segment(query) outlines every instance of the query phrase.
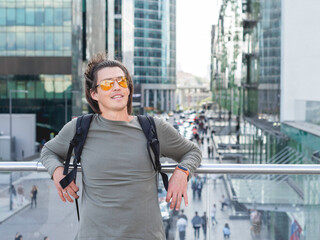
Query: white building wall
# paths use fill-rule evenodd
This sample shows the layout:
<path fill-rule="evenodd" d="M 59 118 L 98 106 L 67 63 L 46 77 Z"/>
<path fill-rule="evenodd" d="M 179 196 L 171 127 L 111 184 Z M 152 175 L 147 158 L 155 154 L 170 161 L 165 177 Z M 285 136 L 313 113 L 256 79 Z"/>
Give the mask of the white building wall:
<path fill-rule="evenodd" d="M 320 101 L 320 96 L 319 92 L 320 86 L 320 76 L 319 72 L 320 66 L 320 13 L 320 0 L 282 0 L 282 21 L 281 26 L 282 36 L 281 52 L 282 50 L 281 75 L 281 102 L 280 121 L 303 121 L 305 114 L 305 108 L 303 104 L 304 101 Z"/>
<path fill-rule="evenodd" d="M 15 146 L 16 160 L 21 160 L 24 158 L 29 157 L 35 154 L 36 132 L 36 114 L 12 114 L 12 135 L 15 139 Z M 0 114 L 0 131 L 2 135 L 10 136 L 10 114 Z"/>

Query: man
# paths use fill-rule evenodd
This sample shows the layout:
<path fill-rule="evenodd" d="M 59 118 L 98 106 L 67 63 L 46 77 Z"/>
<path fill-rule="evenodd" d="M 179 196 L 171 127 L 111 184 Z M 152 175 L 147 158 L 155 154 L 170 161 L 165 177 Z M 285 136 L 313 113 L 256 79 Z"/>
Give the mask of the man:
<path fill-rule="evenodd" d="M 224 210 L 224 206 L 228 206 L 229 205 L 228 201 L 223 194 L 220 201 L 221 203 L 221 210 L 222 212 Z"/>
<path fill-rule="evenodd" d="M 201 219 L 199 215 L 198 217 L 198 212 L 196 210 L 195 215 L 192 219 L 191 221 L 194 229 L 194 233 L 195 239 L 199 239 L 200 232 L 201 222 L 202 224 L 202 219 Z"/>
<path fill-rule="evenodd" d="M 177 224 L 176 223 L 179 232 L 179 236 L 180 240 L 185 240 L 186 230 L 187 224 L 187 220 L 184 218 L 182 217 L 178 219 Z"/>
<path fill-rule="evenodd" d="M 186 215 L 184 214 L 184 210 L 182 209 L 181 208 L 180 213 L 178 216 L 178 220 L 180 218 L 184 218 L 187 222 L 188 220 L 188 219 Z"/>
<path fill-rule="evenodd" d="M 206 239 L 207 230 L 207 226 L 208 218 L 206 214 L 206 212 L 204 212 L 203 216 L 201 218 L 202 222 L 201 223 L 203 231 L 204 237 Z"/>
<path fill-rule="evenodd" d="M 93 117 L 81 156 L 82 176 L 82 193 L 80 211 L 80 224 L 76 239 L 109 239 L 165 239 L 165 235 L 157 197 L 157 173 L 153 168 L 147 149 L 147 141 L 136 116 L 131 116 L 132 108 L 133 82 L 127 69 L 122 63 L 108 59 L 101 54 L 89 61 L 85 74 L 85 92 L 88 103 L 96 114 Z M 192 175 L 196 168 L 200 165 L 201 153 L 198 147 L 190 141 L 184 138 L 169 124 L 155 117 L 155 121 L 160 147 L 160 155 L 170 157 L 179 162 L 178 166 L 170 178 L 166 201 L 171 203 L 169 208 L 179 210 L 183 195 L 185 204 L 188 205 L 187 186 L 188 174 Z M 45 144 L 41 154 L 42 162 L 52 176 L 59 195 L 62 201 L 74 202 L 72 198 L 78 198 L 78 186 L 73 182 L 63 190 L 59 183 L 64 177 L 62 163 L 66 157 L 69 144 L 75 133 L 76 119 L 66 124 L 55 138 Z"/>
<path fill-rule="evenodd" d="M 216 219 L 216 217 L 217 209 L 216 204 L 213 204 L 213 207 L 211 211 L 211 218 L 212 226 L 214 226 L 214 221 L 217 225 L 218 223 Z"/>

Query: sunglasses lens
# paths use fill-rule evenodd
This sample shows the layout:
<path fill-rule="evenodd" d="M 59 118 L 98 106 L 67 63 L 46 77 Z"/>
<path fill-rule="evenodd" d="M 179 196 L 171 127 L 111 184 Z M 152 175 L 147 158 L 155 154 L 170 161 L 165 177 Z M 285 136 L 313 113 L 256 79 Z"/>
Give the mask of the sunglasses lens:
<path fill-rule="evenodd" d="M 128 87 L 126 78 L 124 77 L 122 77 L 119 81 L 118 79 L 118 83 L 121 87 L 126 88 Z"/>
<path fill-rule="evenodd" d="M 99 84 L 102 90 L 106 91 L 110 90 L 113 86 L 114 85 L 114 81 L 112 80 L 103 80 L 105 81 L 101 81 L 100 84 Z M 127 81 L 126 77 L 121 77 L 116 80 L 121 87 L 126 88 L 128 87 Z"/>
<path fill-rule="evenodd" d="M 104 80 L 106 81 L 102 81 L 100 84 L 101 89 L 105 91 L 110 90 L 113 85 L 113 82 L 112 81 Z"/>

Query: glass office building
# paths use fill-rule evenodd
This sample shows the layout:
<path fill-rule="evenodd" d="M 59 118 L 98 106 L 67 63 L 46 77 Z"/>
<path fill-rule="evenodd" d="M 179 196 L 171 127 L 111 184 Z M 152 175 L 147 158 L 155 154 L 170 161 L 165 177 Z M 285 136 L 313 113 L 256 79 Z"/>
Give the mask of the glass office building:
<path fill-rule="evenodd" d="M 296 79 L 284 76 L 285 69 L 289 73 L 296 62 L 293 58 L 291 68 L 284 69 L 282 65 L 289 64 L 283 52 L 287 46 L 292 46 L 289 51 L 294 52 L 295 48 L 305 50 L 299 58 L 308 61 L 307 52 L 303 47 L 292 43 L 291 38 L 283 38 L 288 27 L 292 26 L 290 33 L 294 32 L 290 37 L 296 38 L 299 33 L 295 32 L 296 20 L 295 15 L 299 13 L 304 19 L 309 15 L 297 8 L 291 12 L 291 8 L 296 4 L 284 4 L 282 0 L 241 0 L 237 1 L 223 1 L 217 27 L 213 35 L 212 68 L 212 85 L 215 90 L 215 98 L 222 108 L 231 111 L 230 104 L 233 86 L 229 83 L 232 64 L 229 52 L 232 48 L 227 45 L 234 40 L 231 35 L 236 32 L 228 30 L 229 22 L 237 22 L 237 16 L 241 18 L 243 30 L 243 47 L 241 51 L 242 59 L 241 90 L 243 94 L 243 99 L 239 98 L 244 110 L 239 112 L 243 117 L 241 128 L 239 151 L 242 163 L 255 164 L 320 164 L 319 148 L 320 130 L 318 125 L 319 119 L 317 95 L 309 95 L 296 87 L 292 82 L 303 84 L 308 79 L 316 79 L 317 74 L 308 74 L 309 63 L 300 67 L 305 68 L 306 76 L 298 75 Z M 316 239 L 319 235 L 319 231 L 317 216 L 319 215 L 318 176 L 311 176 L 250 175 L 246 176 L 238 175 L 230 175 L 228 179 L 231 199 L 235 202 L 235 207 L 240 214 L 243 204 L 247 210 L 257 208 L 262 214 L 264 224 L 268 231 L 268 239 L 289 239 L 292 235 L 293 221 L 301 228 L 303 239 Z M 287 99 L 280 110 L 280 99 L 287 90 L 287 97 L 294 94 L 292 106 Z M 233 5 L 241 6 L 242 15 L 235 15 L 236 9 Z M 280 124 L 280 114 L 287 110 L 287 114 Z M 314 39 L 313 33 L 304 38 Z M 300 28 L 305 29 L 303 20 Z M 309 24 L 308 28 L 313 29 L 313 25 Z M 311 80 L 309 85 L 316 86 Z M 289 108 L 294 114 L 289 115 Z M 287 85 L 283 89 L 285 81 Z M 232 13 L 228 12 L 231 7 Z M 295 87 L 289 88 L 290 84 Z"/>
<path fill-rule="evenodd" d="M 164 111 L 173 110 L 175 106 L 176 72 L 176 0 L 167 1 L 163 0 L 135 0 L 135 8 L 134 23 L 135 27 L 134 38 L 134 78 L 136 95 L 135 102 L 140 102 L 140 107 L 143 112 L 143 107 L 147 110 Z"/>
<path fill-rule="evenodd" d="M 79 73 L 80 66 L 79 61 L 79 54 L 81 35 L 81 22 L 76 22 L 77 18 L 75 14 L 81 15 L 81 10 L 78 14 L 74 9 L 81 7 L 81 1 L 63 0 L 29 1 L 13 0 L 9 1 L 0 1 L 0 113 L 9 113 L 9 96 L 11 90 L 27 90 L 27 93 L 12 93 L 12 113 L 36 113 L 37 129 L 37 141 L 48 138 L 50 132 L 57 132 L 63 125 L 66 119 L 70 119 L 72 115 L 79 114 L 81 107 L 81 101 L 72 101 L 72 95 L 81 94 L 81 87 Z"/>

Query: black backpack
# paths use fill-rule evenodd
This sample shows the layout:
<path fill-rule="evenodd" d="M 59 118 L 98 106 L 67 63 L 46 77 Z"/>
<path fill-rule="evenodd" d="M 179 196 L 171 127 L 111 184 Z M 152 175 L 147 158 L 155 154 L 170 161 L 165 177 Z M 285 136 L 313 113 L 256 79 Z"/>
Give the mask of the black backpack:
<path fill-rule="evenodd" d="M 87 114 L 81 116 L 77 118 L 76 128 L 76 132 L 73 138 L 70 142 L 66 160 L 63 174 L 66 175 L 60 182 L 60 184 L 63 189 L 67 187 L 73 180 L 76 182 L 77 166 L 81 161 L 81 155 L 83 147 L 85 143 L 93 115 L 94 114 Z M 147 139 L 147 148 L 150 159 L 152 164 L 155 171 L 161 174 L 164 186 L 167 191 L 168 188 L 168 176 L 161 171 L 160 156 L 160 152 L 159 141 L 158 141 L 155 123 L 153 118 L 149 116 L 141 115 L 137 115 L 138 119 L 144 133 Z M 74 149 L 74 155 L 73 168 L 69 173 L 69 167 L 73 149 Z M 75 199 L 76 206 L 77 210 L 78 222 L 80 219 L 78 201 Z M 150 150 L 150 148 L 152 149 L 155 159 L 153 160 Z"/>

